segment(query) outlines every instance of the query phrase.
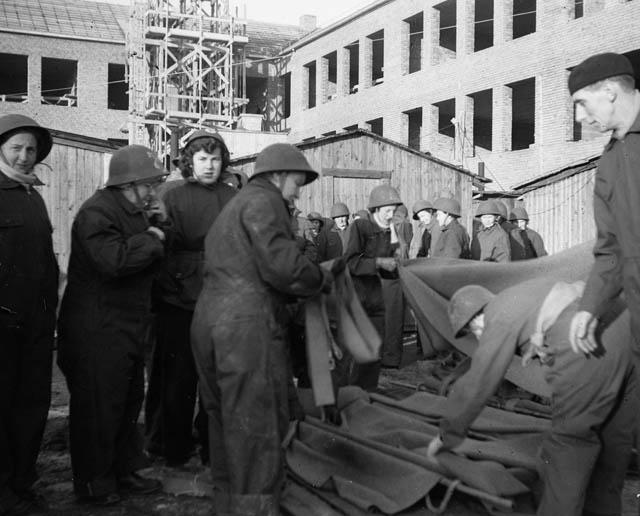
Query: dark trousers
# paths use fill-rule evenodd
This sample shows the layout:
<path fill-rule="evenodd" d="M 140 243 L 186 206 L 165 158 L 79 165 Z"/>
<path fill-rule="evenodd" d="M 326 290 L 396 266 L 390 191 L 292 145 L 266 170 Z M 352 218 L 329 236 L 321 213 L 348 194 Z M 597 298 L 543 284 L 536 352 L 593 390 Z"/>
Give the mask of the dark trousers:
<path fill-rule="evenodd" d="M 187 459 L 193 451 L 193 420 L 197 386 L 197 375 L 190 343 L 190 329 L 193 316 L 193 312 L 160 301 L 156 310 L 156 338 L 153 350 L 147 395 L 145 405 L 145 437 L 147 450 L 164 457 L 170 461 L 181 462 Z M 206 439 L 206 422 L 204 435 Z"/>
<path fill-rule="evenodd" d="M 17 503 L 21 494 L 28 491 L 37 478 L 36 463 L 42 440 L 50 403 L 53 336 L 53 318 L 44 314 L 36 314 L 27 327 L 8 327 L 0 318 L 0 513 Z"/>
<path fill-rule="evenodd" d="M 349 359 L 349 376 L 348 385 L 356 385 L 367 391 L 373 391 L 377 388 L 379 377 L 381 364 L 380 360 L 371 363 L 361 364 L 356 364 L 350 356 Z M 385 318 L 384 313 L 378 312 L 374 314 L 368 314 L 372 323 L 381 337 L 385 336 Z"/>
<path fill-rule="evenodd" d="M 636 373 L 628 340 L 629 317 L 626 312 L 606 329 L 601 337 L 605 352 L 587 356 L 575 353 L 571 349 L 568 340 L 570 321 L 576 309 L 574 305 L 563 313 L 545 336 L 545 341 L 553 343 L 554 359 L 546 374 L 546 378 L 552 390 L 552 425 L 542 444 L 539 469 L 543 483 L 543 492 L 537 514 L 543 516 L 579 516 L 586 515 L 611 516 L 622 514 L 621 494 L 633 440 L 633 431 L 637 423 L 638 394 Z"/>
<path fill-rule="evenodd" d="M 275 516 L 279 514 L 279 502 L 284 474 L 284 454 L 282 443 L 288 427 L 288 377 L 286 329 L 273 321 L 273 317 L 267 314 L 248 316 L 244 315 L 218 324 L 209 324 L 195 312 L 192 343 L 200 380 L 202 401 L 209 417 L 211 471 L 214 488 L 214 504 L 217 514 L 240 516 Z"/>
<path fill-rule="evenodd" d="M 403 351 L 403 336 L 405 312 L 405 304 L 402 286 L 399 279 L 381 279 L 383 296 L 385 307 L 385 328 L 381 353 L 381 361 L 383 366 L 399 367 L 401 363 Z"/>
<path fill-rule="evenodd" d="M 98 496 L 117 491 L 117 479 L 145 466 L 146 462 L 142 453 L 142 438 L 137 426 L 137 422 L 144 397 L 144 346 L 142 340 L 145 331 L 131 332 L 140 336 L 137 342 L 129 332 L 83 332 L 71 322 L 71 332 L 64 331 L 64 338 L 60 339 L 58 363 L 66 378 L 70 396 L 70 449 L 75 493 L 81 496 Z"/>

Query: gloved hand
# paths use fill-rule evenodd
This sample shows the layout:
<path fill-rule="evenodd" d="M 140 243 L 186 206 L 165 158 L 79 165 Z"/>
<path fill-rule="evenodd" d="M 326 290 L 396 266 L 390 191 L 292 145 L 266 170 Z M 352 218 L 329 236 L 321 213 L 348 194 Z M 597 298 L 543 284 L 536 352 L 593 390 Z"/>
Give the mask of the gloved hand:
<path fill-rule="evenodd" d="M 334 278 L 332 272 L 320 266 L 323 276 L 323 281 L 321 289 L 321 293 L 329 294 L 332 290 L 334 282 Z"/>
<path fill-rule="evenodd" d="M 392 272 L 396 270 L 397 266 L 397 262 L 395 258 L 387 257 L 377 257 L 376 260 L 376 267 L 387 271 Z"/>
<path fill-rule="evenodd" d="M 441 438 L 439 435 L 430 441 L 427 450 L 427 458 L 432 462 L 438 463 L 439 462 L 436 456 L 442 449 L 443 443 Z"/>

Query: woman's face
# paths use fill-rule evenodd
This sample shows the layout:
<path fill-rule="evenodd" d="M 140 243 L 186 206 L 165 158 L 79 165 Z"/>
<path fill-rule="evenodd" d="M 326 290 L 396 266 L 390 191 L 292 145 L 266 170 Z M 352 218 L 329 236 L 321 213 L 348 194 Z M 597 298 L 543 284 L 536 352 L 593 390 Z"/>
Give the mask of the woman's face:
<path fill-rule="evenodd" d="M 7 163 L 13 168 L 19 172 L 25 173 L 29 173 L 33 168 L 36 163 L 37 155 L 37 139 L 33 133 L 26 131 L 20 132 L 13 135 L 0 146 L 0 152 Z"/>
<path fill-rule="evenodd" d="M 212 154 L 209 153 L 204 150 L 200 150 L 194 153 L 192 160 L 193 176 L 201 183 L 205 185 L 210 185 L 215 183 L 218 179 L 220 175 L 222 167 L 222 154 L 220 148 L 216 148 Z"/>

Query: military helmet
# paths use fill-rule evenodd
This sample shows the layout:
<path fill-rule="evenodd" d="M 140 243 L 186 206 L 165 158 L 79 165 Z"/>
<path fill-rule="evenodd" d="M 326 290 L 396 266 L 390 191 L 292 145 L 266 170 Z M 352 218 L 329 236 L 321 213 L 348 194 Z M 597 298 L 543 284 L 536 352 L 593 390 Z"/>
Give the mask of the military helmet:
<path fill-rule="evenodd" d="M 324 218 L 323 217 L 320 213 L 316 212 L 310 212 L 307 217 L 308 220 L 311 221 L 317 220 L 321 222 L 324 222 Z"/>
<path fill-rule="evenodd" d="M 454 217 L 461 217 L 461 209 L 459 201 L 451 198 L 445 197 L 441 197 L 434 202 L 433 207 L 436 210 L 442 211 Z"/>
<path fill-rule="evenodd" d="M 199 129 L 190 134 L 184 142 L 183 151 L 193 142 L 199 139 L 207 138 L 211 138 L 216 140 L 227 149 L 226 144 L 223 138 L 217 131 L 213 130 Z"/>
<path fill-rule="evenodd" d="M 500 207 L 498 205 L 500 201 L 490 200 L 485 200 L 480 203 L 477 209 L 475 217 L 480 217 L 483 215 L 492 215 L 499 216 L 501 213 Z"/>
<path fill-rule="evenodd" d="M 375 208 L 379 208 L 385 206 L 398 205 L 402 204 L 398 191 L 394 188 L 388 185 L 377 185 L 371 192 L 367 209 L 372 212 Z"/>
<path fill-rule="evenodd" d="M 528 221 L 530 220 L 527 212 L 525 208 L 523 207 L 515 207 L 512 212 L 511 217 L 511 221 L 518 220 L 524 220 Z"/>
<path fill-rule="evenodd" d="M 499 200 L 495 200 L 496 205 L 498 210 L 499 210 L 498 215 L 500 215 L 501 216 L 503 220 L 508 220 L 508 211 L 507 207 L 504 202 L 503 202 Z"/>
<path fill-rule="evenodd" d="M 430 201 L 424 200 L 417 200 L 412 207 L 413 217 L 414 220 L 419 220 L 418 214 L 420 211 L 427 210 L 433 211 L 433 205 Z"/>
<path fill-rule="evenodd" d="M 306 176 L 305 185 L 310 183 L 318 178 L 319 174 L 310 165 L 302 152 L 293 145 L 285 143 L 275 143 L 264 148 L 258 155 L 255 164 L 254 171 L 250 179 L 266 173 L 275 172 L 303 172 Z"/>
<path fill-rule="evenodd" d="M 109 175 L 105 186 L 118 186 L 133 183 L 149 182 L 162 179 L 168 175 L 156 153 L 144 146 L 138 145 L 128 145 L 116 151 L 112 157 L 109 166 Z"/>
<path fill-rule="evenodd" d="M 18 114 L 10 114 L 0 117 L 0 143 L 4 143 L 7 134 L 21 129 L 27 130 L 36 134 L 37 142 L 38 140 L 36 163 L 43 161 L 47 157 L 51 150 L 53 144 L 53 140 L 49 131 L 45 128 L 41 126 L 34 120 L 26 116 Z"/>
<path fill-rule="evenodd" d="M 346 204 L 339 202 L 334 204 L 331 208 L 330 213 L 330 218 L 334 219 L 338 217 L 349 216 L 349 210 Z"/>
<path fill-rule="evenodd" d="M 496 296 L 487 289 L 478 285 L 467 285 L 457 290 L 453 295 L 450 300 L 447 311 L 448 316 L 453 332 L 455 338 L 459 337 L 461 332 L 466 326 L 466 325 Z"/>

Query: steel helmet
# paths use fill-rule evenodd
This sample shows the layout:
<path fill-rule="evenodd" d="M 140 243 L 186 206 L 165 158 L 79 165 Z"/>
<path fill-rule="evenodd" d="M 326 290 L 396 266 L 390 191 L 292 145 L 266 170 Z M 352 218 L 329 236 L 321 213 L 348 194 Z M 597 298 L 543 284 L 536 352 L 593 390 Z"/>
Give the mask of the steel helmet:
<path fill-rule="evenodd" d="M 226 148 L 226 144 L 223 138 L 217 131 L 213 130 L 199 129 L 190 134 L 184 142 L 183 151 L 193 142 L 198 139 L 207 138 L 212 138 L 216 140 L 220 143 Z"/>
<path fill-rule="evenodd" d="M 302 152 L 293 145 L 285 143 L 276 143 L 265 147 L 258 155 L 255 163 L 254 172 L 250 178 L 251 179 L 261 174 L 273 172 L 304 172 L 307 176 L 304 184 L 308 184 L 318 178 L 319 174 L 310 165 Z"/>
<path fill-rule="evenodd" d="M 483 215 L 493 215 L 498 216 L 502 213 L 498 205 L 500 202 L 493 200 L 485 200 L 480 203 L 477 209 L 476 213 L 476 217 L 480 217 Z"/>
<path fill-rule="evenodd" d="M 433 207 L 436 210 L 442 211 L 454 217 L 461 217 L 461 210 L 460 203 L 456 200 L 451 198 L 445 197 L 441 197 L 434 202 Z"/>
<path fill-rule="evenodd" d="M 339 202 L 334 204 L 331 208 L 330 213 L 330 218 L 333 219 L 338 217 L 349 216 L 349 210 L 346 204 Z"/>
<path fill-rule="evenodd" d="M 508 209 L 504 202 L 497 200 L 495 200 L 496 205 L 498 210 L 499 210 L 498 215 L 500 215 L 501 216 L 503 220 L 508 220 Z"/>
<path fill-rule="evenodd" d="M 362 209 L 355 212 L 353 218 L 354 216 L 354 219 L 360 218 L 361 219 L 370 220 L 370 213 L 368 210 Z"/>
<path fill-rule="evenodd" d="M 372 211 L 376 208 L 385 206 L 398 205 L 402 204 L 398 191 L 394 188 L 388 185 L 378 185 L 371 191 L 369 201 L 367 208 Z"/>
<path fill-rule="evenodd" d="M 116 186 L 134 183 L 157 180 L 164 178 L 168 174 L 164 168 L 157 154 L 147 147 L 139 145 L 128 145 L 116 151 L 112 156 L 109 167 L 109 176 L 105 186 Z"/>
<path fill-rule="evenodd" d="M 511 220 L 524 220 L 528 221 L 530 220 L 527 212 L 525 208 L 523 207 L 515 207 L 512 212 L 511 216 Z"/>
<path fill-rule="evenodd" d="M 311 221 L 317 220 L 323 223 L 324 223 L 324 219 L 320 213 L 316 212 L 310 212 L 307 217 L 308 220 Z"/>
<path fill-rule="evenodd" d="M 19 129 L 25 129 L 35 134 L 38 142 L 36 162 L 37 164 L 46 158 L 51 150 L 53 143 L 52 137 L 49 131 L 30 118 L 26 116 L 18 114 L 11 114 L 0 117 L 0 143 L 4 143 L 7 133 L 13 132 Z"/>
<path fill-rule="evenodd" d="M 426 200 L 419 200 L 414 203 L 412 208 L 413 214 L 413 220 L 419 220 L 418 213 L 424 210 L 433 210 L 433 204 Z"/>
<path fill-rule="evenodd" d="M 448 316 L 453 332 L 455 338 L 459 337 L 461 332 L 465 326 L 496 296 L 487 289 L 478 285 L 467 285 L 457 290 L 451 298 L 447 310 Z"/>

